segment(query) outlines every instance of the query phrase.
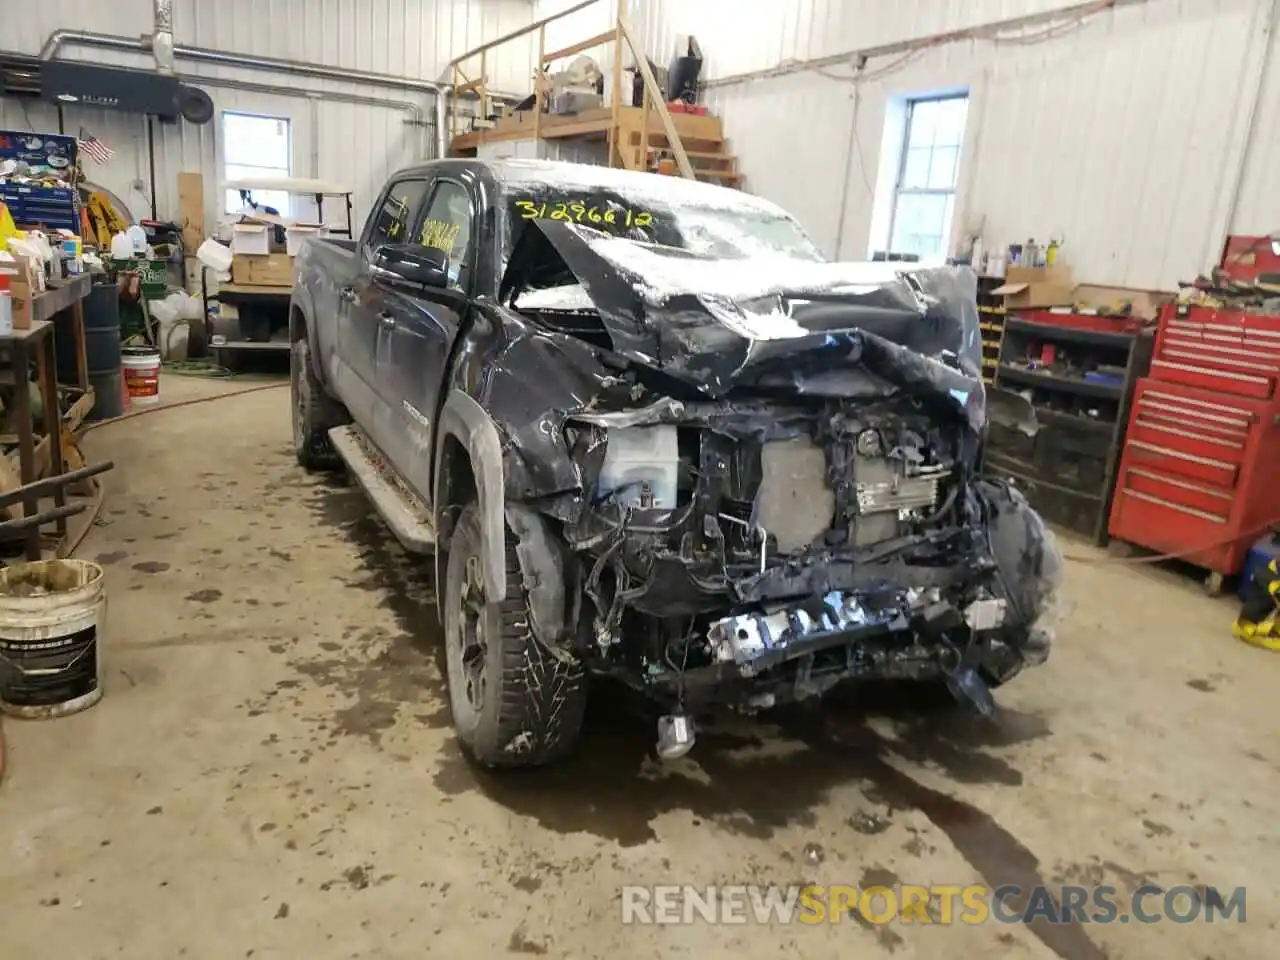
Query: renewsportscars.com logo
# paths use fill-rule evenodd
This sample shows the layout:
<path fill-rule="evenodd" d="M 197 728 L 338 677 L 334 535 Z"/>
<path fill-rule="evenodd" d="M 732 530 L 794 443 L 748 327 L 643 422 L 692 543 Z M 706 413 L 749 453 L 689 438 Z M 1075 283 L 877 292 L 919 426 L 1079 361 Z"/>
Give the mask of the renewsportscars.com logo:
<path fill-rule="evenodd" d="M 698 886 L 688 885 L 626 886 L 621 891 L 621 917 L 623 924 L 825 924 L 857 919 L 870 924 L 984 924 L 992 921 L 1005 924 L 1213 923 L 1246 921 L 1246 889 L 1240 886 L 1223 892 L 1214 887 L 1182 885 L 1166 888 L 1145 884 L 1129 895 L 1107 885 L 1038 886 L 1028 890 L 1016 885 L 902 885 L 896 887 L 839 885 L 775 886 L 739 885 Z"/>

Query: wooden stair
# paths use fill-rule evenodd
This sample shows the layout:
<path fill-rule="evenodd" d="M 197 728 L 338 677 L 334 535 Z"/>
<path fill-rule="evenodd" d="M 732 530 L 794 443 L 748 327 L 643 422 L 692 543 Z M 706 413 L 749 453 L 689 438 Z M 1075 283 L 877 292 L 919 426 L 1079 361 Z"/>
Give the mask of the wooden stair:
<path fill-rule="evenodd" d="M 703 122 L 695 136 L 683 135 L 681 139 L 696 178 L 700 181 L 741 189 L 745 187 L 745 177 L 737 170 L 736 157 L 729 151 L 729 141 L 723 137 L 723 129 L 718 117 L 707 115 L 700 118 Z M 642 130 L 627 130 L 624 142 L 620 144 L 620 154 L 628 167 L 649 172 L 678 174 L 674 153 L 664 131 L 651 122 L 647 143 Z"/>

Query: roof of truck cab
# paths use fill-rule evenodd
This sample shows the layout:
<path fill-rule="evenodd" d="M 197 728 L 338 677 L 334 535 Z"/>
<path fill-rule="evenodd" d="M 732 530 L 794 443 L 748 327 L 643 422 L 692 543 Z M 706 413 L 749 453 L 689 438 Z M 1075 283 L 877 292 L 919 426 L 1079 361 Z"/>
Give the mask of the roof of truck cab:
<path fill-rule="evenodd" d="M 781 216 L 787 216 L 784 210 L 771 202 L 739 190 L 674 176 L 569 162 L 527 159 L 502 159 L 488 162 L 496 178 L 514 187 L 544 185 L 556 188 L 581 188 L 613 191 L 637 202 L 649 201 L 675 205 L 686 204 L 708 207 L 746 210 Z"/>
<path fill-rule="evenodd" d="M 397 176 L 452 168 L 477 172 L 484 169 L 501 185 L 509 189 L 532 188 L 543 186 L 559 189 L 607 190 L 625 196 L 632 202 L 745 211 L 769 216 L 790 217 L 785 210 L 765 199 L 738 190 L 680 177 L 560 161 L 525 159 L 480 160 L 469 158 L 453 158 L 431 162 L 401 171 Z"/>

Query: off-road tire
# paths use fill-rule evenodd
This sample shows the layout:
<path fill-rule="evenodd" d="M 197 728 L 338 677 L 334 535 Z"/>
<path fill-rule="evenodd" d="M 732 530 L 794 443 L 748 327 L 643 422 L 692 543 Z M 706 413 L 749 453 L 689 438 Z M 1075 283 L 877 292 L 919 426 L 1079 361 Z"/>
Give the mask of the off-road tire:
<path fill-rule="evenodd" d="M 299 464 L 309 470 L 333 469 L 340 465 L 340 459 L 334 450 L 328 436 L 328 430 L 349 423 L 350 419 L 342 405 L 327 394 L 315 375 L 307 339 L 301 339 L 294 342 L 291 349 L 291 411 L 295 453 Z"/>
<path fill-rule="evenodd" d="M 451 539 L 445 575 L 443 611 L 450 706 L 456 733 L 466 752 L 479 764 L 492 767 L 521 767 L 542 765 L 564 756 L 575 744 L 581 728 L 587 692 L 585 672 L 580 662 L 558 659 L 532 636 L 528 601 L 512 534 L 507 531 L 506 599 L 499 603 L 480 600 L 481 612 L 472 619 L 483 624 L 484 640 L 483 660 L 486 677 L 475 704 L 469 696 L 463 661 L 462 632 L 466 590 L 474 590 L 482 551 L 478 509 L 473 503 L 462 511 Z M 471 565 L 471 584 L 466 580 Z"/>

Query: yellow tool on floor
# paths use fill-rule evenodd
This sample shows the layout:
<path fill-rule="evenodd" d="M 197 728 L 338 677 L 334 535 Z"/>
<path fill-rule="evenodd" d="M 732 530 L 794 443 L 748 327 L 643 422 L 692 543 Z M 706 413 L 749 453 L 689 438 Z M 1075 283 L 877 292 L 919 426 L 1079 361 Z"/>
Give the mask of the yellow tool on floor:
<path fill-rule="evenodd" d="M 1277 618 L 1280 614 L 1280 569 L 1273 558 L 1265 567 L 1258 568 L 1255 572 L 1239 617 L 1232 626 L 1233 635 L 1253 645 L 1275 652 L 1280 652 L 1280 629 L 1277 625 Z"/>

